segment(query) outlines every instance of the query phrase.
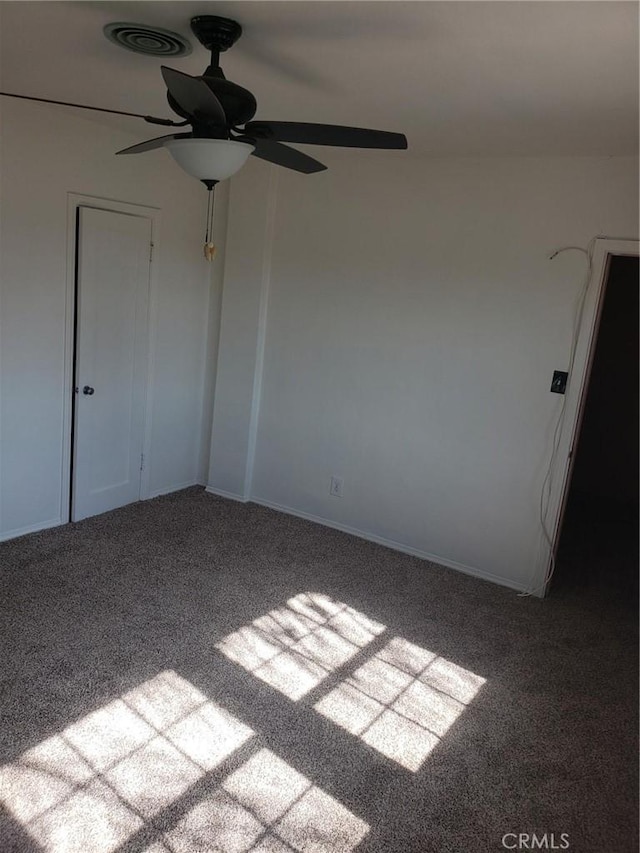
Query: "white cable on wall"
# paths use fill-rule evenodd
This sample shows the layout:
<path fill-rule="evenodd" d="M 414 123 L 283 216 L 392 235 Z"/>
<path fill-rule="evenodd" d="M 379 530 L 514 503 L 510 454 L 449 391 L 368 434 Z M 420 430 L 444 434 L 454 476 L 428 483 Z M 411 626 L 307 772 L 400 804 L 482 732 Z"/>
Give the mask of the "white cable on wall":
<path fill-rule="evenodd" d="M 569 390 L 583 316 L 586 299 L 592 275 L 592 257 L 596 236 L 588 243 L 587 248 L 576 246 L 568 246 L 558 249 L 548 257 L 551 261 L 563 252 L 574 250 L 585 254 L 587 261 L 587 267 L 582 286 L 577 299 L 572 332 L 572 339 L 567 370 L 567 381 L 560 409 L 554 430 L 550 458 L 540 494 L 539 509 L 539 519 L 544 539 L 549 549 L 549 564 L 542 583 L 534 588 L 518 594 L 521 597 L 528 597 L 544 590 L 552 579 L 556 564 L 556 557 L 552 532 L 548 528 L 547 521 L 557 459 L 565 418 L 567 397 Z"/>

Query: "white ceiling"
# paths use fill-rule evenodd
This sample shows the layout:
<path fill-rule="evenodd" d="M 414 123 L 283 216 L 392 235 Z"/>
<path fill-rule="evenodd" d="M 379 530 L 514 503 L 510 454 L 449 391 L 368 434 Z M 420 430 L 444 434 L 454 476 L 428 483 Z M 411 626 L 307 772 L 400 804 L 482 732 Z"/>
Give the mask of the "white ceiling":
<path fill-rule="evenodd" d="M 638 148 L 638 5 L 634 2 L 508 2 L 347 2 L 263 2 L 170 2 L 102 2 L 0 2 L 0 89 L 7 91 L 170 117 L 159 69 L 162 59 L 134 54 L 109 43 L 102 34 L 103 25 L 115 21 L 142 23 L 176 31 L 192 40 L 193 54 L 165 63 L 188 73 L 202 74 L 209 56 L 190 32 L 189 19 L 196 14 L 219 14 L 237 19 L 245 29 L 239 43 L 221 57 L 226 77 L 252 90 L 258 101 L 257 118 L 350 124 L 406 132 L 412 155 L 444 155 L 633 154 Z M 163 131 L 132 119 L 99 118 L 147 138 Z"/>

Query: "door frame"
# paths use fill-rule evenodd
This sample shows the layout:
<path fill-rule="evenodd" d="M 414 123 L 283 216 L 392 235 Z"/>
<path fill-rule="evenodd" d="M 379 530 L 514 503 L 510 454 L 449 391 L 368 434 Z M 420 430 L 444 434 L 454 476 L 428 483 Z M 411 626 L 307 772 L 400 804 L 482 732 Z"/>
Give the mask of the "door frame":
<path fill-rule="evenodd" d="M 545 597 L 549 588 L 553 554 L 557 553 L 564 515 L 566 509 L 576 448 L 578 444 L 599 328 L 611 258 L 615 256 L 640 256 L 640 241 L 632 239 L 616 239 L 600 237 L 593 241 L 590 276 L 584 301 L 582 321 L 577 340 L 572 374 L 569 378 L 562 425 L 560 430 L 555 464 L 550 472 L 551 486 L 546 515 L 547 528 L 552 545 L 544 544 L 539 579 L 532 584 Z"/>
<path fill-rule="evenodd" d="M 71 518 L 70 511 L 73 416 L 73 378 L 74 374 L 77 256 L 77 212 L 79 207 L 90 207 L 128 215 L 148 218 L 151 222 L 151 245 L 147 326 L 147 348 L 143 443 L 144 464 L 141 477 L 140 500 L 148 498 L 150 493 L 150 445 L 152 421 L 152 381 L 155 358 L 155 338 L 153 331 L 157 325 L 157 302 L 158 282 L 157 266 L 154 262 L 159 243 L 161 219 L 160 210 L 154 207 L 72 192 L 67 192 L 67 255 L 66 272 L 63 401 L 63 437 L 61 482 L 62 486 L 61 501 L 61 523 L 69 523 Z"/>

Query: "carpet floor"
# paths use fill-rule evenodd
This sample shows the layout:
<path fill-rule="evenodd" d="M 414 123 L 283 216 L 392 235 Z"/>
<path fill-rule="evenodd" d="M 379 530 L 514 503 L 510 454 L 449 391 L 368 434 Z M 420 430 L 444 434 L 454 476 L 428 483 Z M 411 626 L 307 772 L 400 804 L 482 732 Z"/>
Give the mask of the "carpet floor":
<path fill-rule="evenodd" d="M 0 850 L 4 853 L 378 853 L 479 853 L 509 849 L 566 849 L 588 853 L 624 853 L 637 849 L 637 603 L 635 594 L 557 586 L 546 601 L 519 597 L 511 591 L 257 505 L 232 503 L 194 488 L 0 545 L 2 637 L 0 676 L 3 716 L 0 731 Z"/>

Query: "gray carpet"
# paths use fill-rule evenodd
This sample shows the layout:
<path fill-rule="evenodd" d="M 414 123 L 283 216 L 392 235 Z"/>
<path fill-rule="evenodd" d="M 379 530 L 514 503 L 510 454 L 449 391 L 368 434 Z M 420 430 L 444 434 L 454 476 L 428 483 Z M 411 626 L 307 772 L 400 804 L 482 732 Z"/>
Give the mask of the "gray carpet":
<path fill-rule="evenodd" d="M 549 848 L 615 853 L 637 850 L 637 613 L 634 595 L 559 587 L 547 601 L 520 598 L 513 592 L 268 509 L 224 501 L 195 488 L 0 545 L 3 632 L 0 794 L 2 853 L 150 853 L 216 851 L 371 853 L 375 851 L 461 853 L 517 849 L 515 833 L 535 834 Z"/>

